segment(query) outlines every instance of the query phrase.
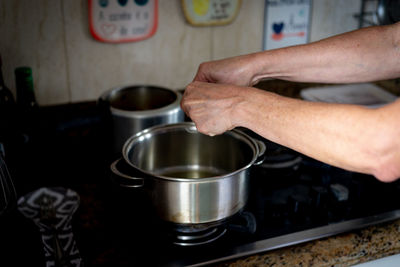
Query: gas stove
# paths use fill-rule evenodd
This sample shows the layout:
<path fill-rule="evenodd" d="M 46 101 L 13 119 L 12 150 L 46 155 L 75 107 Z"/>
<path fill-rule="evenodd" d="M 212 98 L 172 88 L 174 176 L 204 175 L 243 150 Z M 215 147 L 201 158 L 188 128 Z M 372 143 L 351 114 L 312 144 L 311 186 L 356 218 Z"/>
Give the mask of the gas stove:
<path fill-rule="evenodd" d="M 200 225 L 179 225 L 161 221 L 157 216 L 144 191 L 133 188 L 124 188 L 111 178 L 109 166 L 119 155 L 111 155 L 105 145 L 102 124 L 93 104 L 86 108 L 75 105 L 68 105 L 61 108 L 49 108 L 44 110 L 44 116 L 39 123 L 40 127 L 32 133 L 31 144 L 18 147 L 19 154 L 9 156 L 17 192 L 22 196 L 40 187 L 65 187 L 79 193 L 80 205 L 71 223 L 82 261 L 86 266 L 200 266 L 213 264 L 341 233 L 400 218 L 400 182 L 383 183 L 368 175 L 350 172 L 319 162 L 247 131 L 252 136 L 263 141 L 267 147 L 265 160 L 261 165 L 252 167 L 250 174 L 250 191 L 248 203 L 241 211 L 226 220 Z M 44 266 L 44 255 L 38 229 L 15 209 L 1 218 L 1 232 L 4 255 L 11 258 L 16 265 L 27 265 Z"/>
<path fill-rule="evenodd" d="M 126 223 L 126 227 L 121 227 L 115 236 L 121 236 L 115 239 L 121 241 L 122 237 L 135 239 L 138 244 L 120 243 L 129 255 L 136 255 L 128 258 L 131 263 L 144 262 L 156 266 L 203 266 L 271 250 L 337 234 L 392 220 L 400 217 L 400 186 L 399 182 L 388 184 L 382 183 L 371 176 L 350 172 L 324 164 L 268 141 L 264 141 L 272 150 L 267 152 L 267 162 L 251 169 L 250 197 L 248 203 L 243 210 L 227 220 L 197 229 L 190 229 L 190 227 L 167 226 L 150 215 L 151 207 L 143 208 L 144 200 L 123 200 L 119 203 L 129 204 L 125 207 L 136 211 L 140 216 L 128 216 L 124 209 L 113 215 Z M 149 251 L 159 256 L 156 257 L 146 256 Z M 148 238 L 144 233 L 151 233 L 152 238 Z M 132 192 L 127 192 L 128 198 Z M 141 225 L 136 228 L 131 225 Z"/>

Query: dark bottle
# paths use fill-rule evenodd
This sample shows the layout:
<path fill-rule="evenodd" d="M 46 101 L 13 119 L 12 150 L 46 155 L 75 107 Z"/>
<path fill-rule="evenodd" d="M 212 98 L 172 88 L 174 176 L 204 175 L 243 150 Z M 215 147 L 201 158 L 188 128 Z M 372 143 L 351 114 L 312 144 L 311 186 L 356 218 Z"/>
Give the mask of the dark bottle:
<path fill-rule="evenodd" d="M 12 92 L 9 89 L 5 84 L 3 77 L 2 68 L 2 60 L 0 55 L 0 112 L 6 112 L 14 106 L 15 102 Z"/>
<path fill-rule="evenodd" d="M 15 115 L 14 114 L 15 101 L 12 93 L 9 89 L 5 84 L 3 77 L 2 70 L 2 60 L 0 55 L 0 142 L 4 139 L 4 135 L 6 135 L 9 131 L 12 126 L 14 119 L 11 117 Z"/>
<path fill-rule="evenodd" d="M 12 142 L 13 138 L 13 131 L 15 123 L 15 102 L 13 94 L 5 84 L 2 71 L 2 60 L 0 55 L 0 153 L 3 157 L 7 157 L 9 153 L 10 149 L 9 147 Z M 2 183 L 0 181 L 0 193 L 1 191 L 1 187 Z M 0 177 L 1 175 L 1 165 L 0 167 Z"/>
<path fill-rule="evenodd" d="M 18 107 L 22 110 L 27 110 L 36 109 L 38 106 L 35 95 L 33 82 L 32 71 L 31 67 L 19 67 L 15 69 L 16 86 L 17 92 L 17 101 Z"/>

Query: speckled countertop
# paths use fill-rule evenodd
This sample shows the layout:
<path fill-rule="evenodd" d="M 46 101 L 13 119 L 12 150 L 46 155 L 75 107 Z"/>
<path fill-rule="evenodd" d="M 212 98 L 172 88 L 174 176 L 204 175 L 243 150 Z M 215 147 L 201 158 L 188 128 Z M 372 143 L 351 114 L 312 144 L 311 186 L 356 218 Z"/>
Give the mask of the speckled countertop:
<path fill-rule="evenodd" d="M 400 219 L 392 222 L 369 227 L 361 230 L 309 242 L 272 251 L 243 258 L 233 261 L 222 263 L 214 267 L 236 267 L 265 266 L 272 266 L 276 267 L 283 266 L 316 266 L 320 267 L 329 266 L 340 266 L 342 267 L 349 266 L 400 253 Z"/>
<path fill-rule="evenodd" d="M 276 267 L 283 266 L 316 266 L 320 267 L 329 266 L 337 266 L 346 267 L 400 253 L 400 220 L 396 220 L 391 222 L 368 227 L 363 229 L 305 243 L 254 255 L 215 265 L 215 267 L 231 267 L 272 266 Z M 282 95 L 299 98 L 301 89 L 321 85 L 300 83 L 293 83 L 281 81 L 266 81 L 256 87 L 279 93 Z M 400 88 L 398 80 L 378 82 L 379 86 L 396 95 L 400 95 Z"/>

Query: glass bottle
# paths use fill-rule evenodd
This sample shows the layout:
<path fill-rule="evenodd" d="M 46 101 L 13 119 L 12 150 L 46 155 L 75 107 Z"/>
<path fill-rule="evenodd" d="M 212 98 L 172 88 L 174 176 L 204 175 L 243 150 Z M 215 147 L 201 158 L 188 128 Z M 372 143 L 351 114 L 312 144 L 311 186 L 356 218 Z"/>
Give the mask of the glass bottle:
<path fill-rule="evenodd" d="M 30 143 L 35 133 L 38 121 L 39 111 L 39 107 L 35 96 L 32 73 L 32 68 L 23 66 L 15 69 L 16 86 L 17 98 L 17 118 L 18 124 L 17 126 L 21 136 L 23 144 L 27 144 Z"/>
<path fill-rule="evenodd" d="M 8 155 L 11 150 L 9 146 L 10 146 L 13 141 L 13 130 L 16 122 L 15 121 L 16 111 L 15 106 L 15 100 L 13 95 L 9 88 L 5 84 L 2 71 L 2 59 L 0 55 L 0 153 L 5 159 Z M 0 183 L 0 190 L 1 192 L 1 187 L 5 187 Z M 0 170 L 1 173 L 1 167 Z"/>
<path fill-rule="evenodd" d="M 0 112 L 6 112 L 11 108 L 12 108 L 15 103 L 15 101 L 12 93 L 8 87 L 6 86 L 3 78 L 2 67 L 2 60 L 0 55 Z"/>
<path fill-rule="evenodd" d="M 16 86 L 17 92 L 17 103 L 20 109 L 25 110 L 29 110 L 37 108 L 38 104 L 36 100 L 34 89 L 32 73 L 32 68 L 23 66 L 25 67 L 19 67 L 15 69 Z"/>

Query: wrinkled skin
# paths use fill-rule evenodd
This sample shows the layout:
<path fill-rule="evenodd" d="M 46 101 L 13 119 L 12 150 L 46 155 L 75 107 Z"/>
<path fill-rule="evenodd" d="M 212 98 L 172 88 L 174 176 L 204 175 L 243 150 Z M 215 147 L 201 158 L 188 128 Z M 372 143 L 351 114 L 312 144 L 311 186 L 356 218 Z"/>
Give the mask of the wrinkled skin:
<path fill-rule="evenodd" d="M 192 83 L 189 84 L 186 88 L 181 106 L 184 111 L 195 123 L 199 131 L 210 136 L 221 134 L 238 126 L 240 122 L 236 120 L 237 118 L 234 113 L 240 103 L 246 99 L 245 94 L 255 88 L 248 87 L 258 82 L 254 78 L 253 64 L 248 64 L 253 56 L 251 55 L 244 55 L 215 61 L 205 62 L 200 65 Z"/>
<path fill-rule="evenodd" d="M 235 118 L 234 113 L 236 108 L 243 100 L 242 96 L 245 91 L 245 87 L 234 86 L 223 84 L 217 84 L 195 81 L 187 86 L 184 95 L 185 100 L 182 104 L 182 108 L 186 114 L 188 114 L 196 124 L 199 131 L 211 136 L 220 134 L 239 125 Z"/>
<path fill-rule="evenodd" d="M 200 132 L 211 136 L 220 134 L 235 127 L 245 127 L 269 140 L 288 147 L 306 155 L 331 165 L 353 171 L 371 174 L 383 181 L 389 182 L 400 178 L 400 100 L 377 109 L 371 109 L 354 105 L 319 103 L 285 97 L 263 90 L 251 87 L 262 79 L 278 79 L 296 82 L 325 83 L 358 83 L 392 79 L 400 77 L 400 23 L 391 25 L 368 27 L 307 44 L 266 51 L 225 59 L 201 63 L 192 83 L 187 86 L 180 106 L 194 122 Z"/>
<path fill-rule="evenodd" d="M 249 86 L 253 85 L 257 82 L 252 80 L 254 74 L 251 69 L 249 64 L 245 64 L 249 61 L 249 56 L 238 56 L 236 57 L 201 63 L 193 81 L 207 82 L 212 83 L 228 84 L 242 86 Z"/>

